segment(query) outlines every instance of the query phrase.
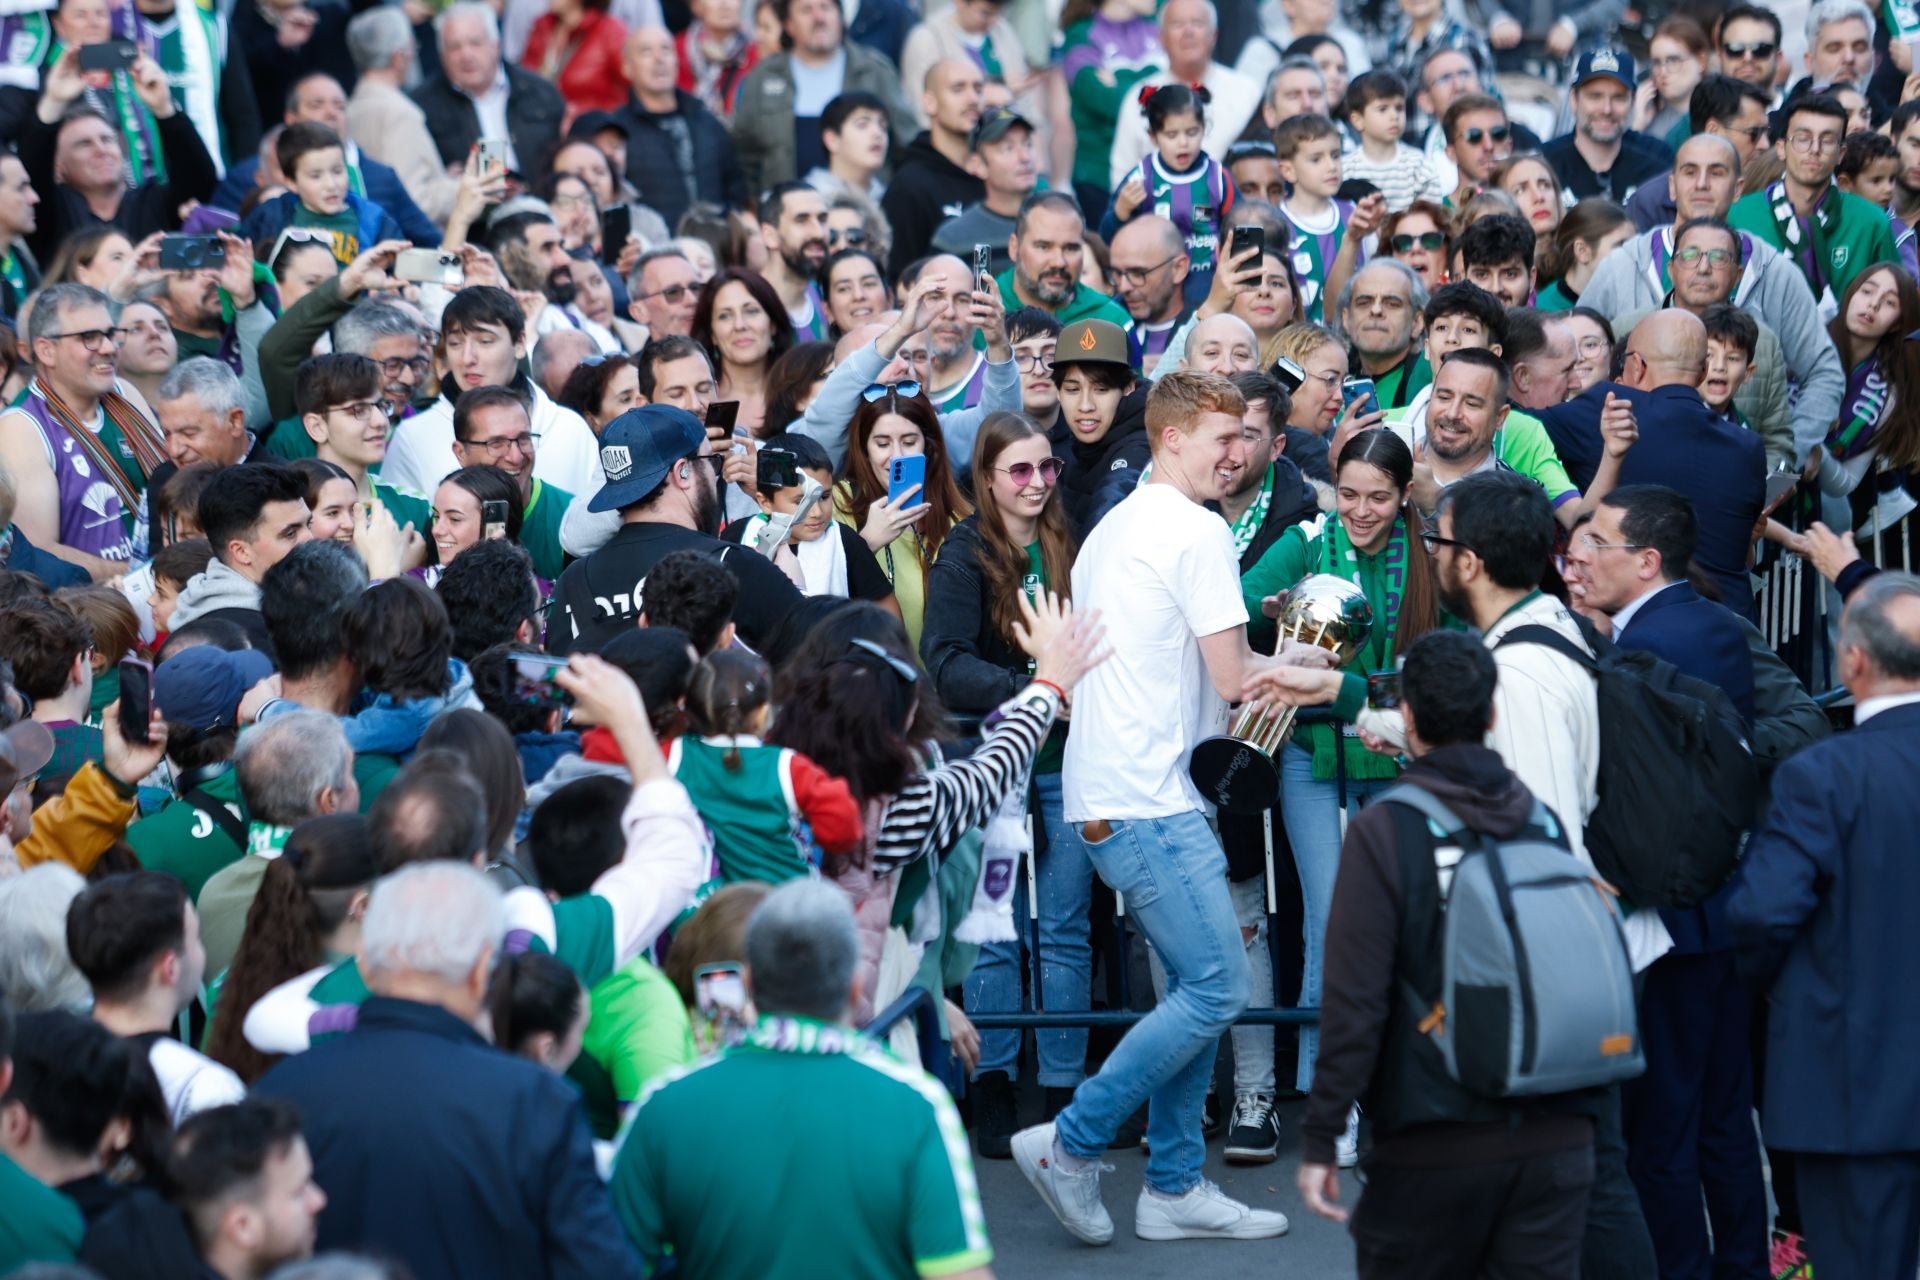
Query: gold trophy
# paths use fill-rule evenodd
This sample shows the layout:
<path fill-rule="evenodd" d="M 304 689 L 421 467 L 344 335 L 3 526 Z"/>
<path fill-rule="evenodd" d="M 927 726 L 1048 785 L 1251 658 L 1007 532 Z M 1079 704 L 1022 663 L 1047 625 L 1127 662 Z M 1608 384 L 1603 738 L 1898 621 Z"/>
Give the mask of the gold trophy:
<path fill-rule="evenodd" d="M 1224 811 L 1254 815 L 1271 808 L 1279 799 L 1281 770 L 1276 757 L 1293 728 L 1297 707 L 1249 704 L 1241 709 L 1229 734 L 1207 738 L 1196 746 L 1189 761 L 1189 775 L 1204 797 Z M 1352 661 L 1369 636 L 1373 622 L 1371 606 L 1361 589 L 1349 580 L 1330 574 L 1313 574 L 1300 581 L 1280 598 L 1277 618 L 1280 637 L 1330 650 L 1342 667 Z"/>

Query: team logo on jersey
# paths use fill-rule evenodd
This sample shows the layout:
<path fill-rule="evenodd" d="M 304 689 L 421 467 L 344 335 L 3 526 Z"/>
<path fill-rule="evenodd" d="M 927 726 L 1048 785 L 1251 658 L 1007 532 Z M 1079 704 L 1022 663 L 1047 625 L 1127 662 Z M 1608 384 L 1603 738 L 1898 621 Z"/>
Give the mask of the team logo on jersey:
<path fill-rule="evenodd" d="M 1832 251 L 1832 262 L 1836 272 L 1844 269 L 1848 261 L 1850 254 L 1849 246 L 1843 244 L 1835 246 Z"/>

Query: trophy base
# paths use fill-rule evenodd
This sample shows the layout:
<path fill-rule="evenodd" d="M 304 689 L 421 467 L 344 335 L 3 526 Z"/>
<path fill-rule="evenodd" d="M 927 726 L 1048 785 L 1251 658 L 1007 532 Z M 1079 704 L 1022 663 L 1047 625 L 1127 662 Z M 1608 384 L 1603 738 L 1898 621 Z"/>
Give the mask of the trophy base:
<path fill-rule="evenodd" d="M 1189 764 L 1189 775 L 1205 799 L 1220 809 L 1237 814 L 1257 814 L 1272 808 L 1280 797 L 1280 768 L 1275 760 L 1244 740 L 1227 734 L 1206 738 L 1193 749 Z"/>

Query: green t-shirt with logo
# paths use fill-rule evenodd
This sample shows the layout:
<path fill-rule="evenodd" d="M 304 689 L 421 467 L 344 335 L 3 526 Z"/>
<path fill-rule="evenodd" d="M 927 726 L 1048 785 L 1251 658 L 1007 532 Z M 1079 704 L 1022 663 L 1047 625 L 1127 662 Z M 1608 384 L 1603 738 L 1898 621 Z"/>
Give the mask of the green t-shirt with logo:
<path fill-rule="evenodd" d="M 351 264 L 361 253 L 359 217 L 350 206 L 337 213 L 328 214 L 312 211 L 296 198 L 292 226 L 322 230 L 329 236 L 333 253 L 342 268 Z"/>

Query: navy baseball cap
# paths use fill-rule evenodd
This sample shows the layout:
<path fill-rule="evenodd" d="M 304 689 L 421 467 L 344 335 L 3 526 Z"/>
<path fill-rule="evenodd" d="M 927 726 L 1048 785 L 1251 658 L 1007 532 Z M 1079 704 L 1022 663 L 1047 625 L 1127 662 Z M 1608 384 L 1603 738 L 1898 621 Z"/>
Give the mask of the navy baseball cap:
<path fill-rule="evenodd" d="M 590 512 L 615 510 L 635 504 L 657 489 L 675 463 L 696 453 L 707 435 L 700 421 L 684 409 L 652 403 L 631 409 L 614 418 L 601 432 L 599 454 L 606 482 L 589 503 Z"/>
<path fill-rule="evenodd" d="M 210 645 L 199 645 L 180 652 L 157 667 L 153 677 L 153 699 L 169 726 L 179 726 L 195 732 L 207 732 L 237 725 L 239 704 L 250 689 L 275 670 L 267 655 L 252 649 L 229 651 Z"/>
<path fill-rule="evenodd" d="M 1603 48 L 1582 53 L 1576 61 L 1575 72 L 1571 87 L 1575 89 L 1596 78 L 1612 78 L 1621 84 L 1631 93 L 1636 87 L 1636 68 L 1632 55 L 1623 50 Z"/>

